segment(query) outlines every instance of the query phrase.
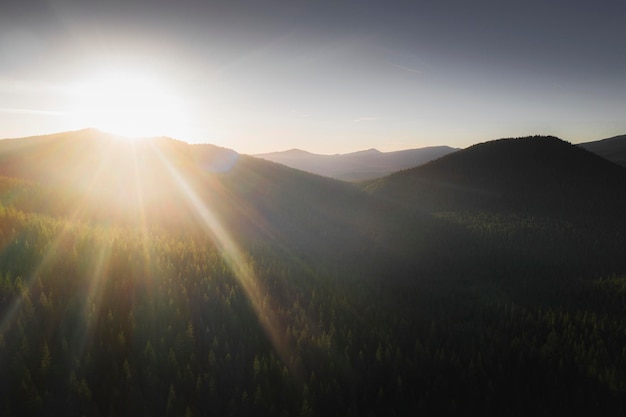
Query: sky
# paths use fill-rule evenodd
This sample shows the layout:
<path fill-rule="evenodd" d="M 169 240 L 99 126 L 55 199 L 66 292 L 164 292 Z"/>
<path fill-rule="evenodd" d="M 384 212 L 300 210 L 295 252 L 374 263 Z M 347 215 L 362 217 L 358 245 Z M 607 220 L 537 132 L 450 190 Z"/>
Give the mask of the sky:
<path fill-rule="evenodd" d="M 296 148 L 323 154 L 343 153 L 372 148 L 387 151 L 438 145 L 462 147 L 497 138 L 549 133 L 576 144 L 626 133 L 626 2 L 562 0 L 386 1 L 363 1 L 115 0 L 104 1 L 36 0 L 4 2 L 0 14 L 0 138 L 19 137 L 91 127 L 135 135 L 166 135 L 192 143 L 210 143 L 251 154 Z"/>

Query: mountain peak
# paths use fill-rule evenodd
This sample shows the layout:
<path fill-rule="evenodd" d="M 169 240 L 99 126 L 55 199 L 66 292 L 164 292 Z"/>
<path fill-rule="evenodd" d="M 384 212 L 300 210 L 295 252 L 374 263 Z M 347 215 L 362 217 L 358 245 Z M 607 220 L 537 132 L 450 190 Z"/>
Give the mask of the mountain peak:
<path fill-rule="evenodd" d="M 295 148 L 283 151 L 271 152 L 252 155 L 256 157 L 263 159 L 282 158 L 282 157 L 289 158 L 296 158 L 318 156 L 318 155 L 310 152 Z"/>
<path fill-rule="evenodd" d="M 384 153 L 380 151 L 379 150 L 374 148 L 370 148 L 370 149 L 358 151 L 346 154 L 342 154 L 345 156 L 352 155 L 352 156 L 361 155 L 380 155 Z"/>

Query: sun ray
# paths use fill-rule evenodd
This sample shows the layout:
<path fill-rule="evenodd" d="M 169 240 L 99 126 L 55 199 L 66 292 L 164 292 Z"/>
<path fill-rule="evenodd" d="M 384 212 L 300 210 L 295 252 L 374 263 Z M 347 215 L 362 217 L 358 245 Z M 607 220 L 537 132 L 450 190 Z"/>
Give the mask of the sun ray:
<path fill-rule="evenodd" d="M 85 320 L 85 326 L 82 330 L 82 335 L 78 335 L 79 343 L 79 352 L 84 352 L 88 342 L 95 329 L 100 309 L 101 300 L 103 296 L 103 287 L 106 276 L 106 271 L 110 257 L 111 248 L 109 242 L 100 242 L 101 246 L 98 251 L 98 255 L 95 263 L 93 266 L 93 271 L 89 279 L 88 289 L 85 298 L 83 308 L 83 317 Z"/>
<path fill-rule="evenodd" d="M 274 312 L 264 300 L 268 294 L 258 279 L 250 262 L 213 212 L 203 202 L 198 195 L 187 182 L 182 175 L 158 148 L 154 147 L 155 152 L 196 214 L 201 218 L 203 226 L 211 236 L 213 241 L 222 254 L 223 258 L 244 291 L 256 314 L 266 334 L 283 363 L 291 366 L 298 361 L 290 360 L 292 353 L 278 326 L 279 320 Z M 298 372 L 297 368 L 291 371 Z"/>
<path fill-rule="evenodd" d="M 86 193 L 78 199 L 73 210 L 65 221 L 61 224 L 60 228 L 44 253 L 40 261 L 29 274 L 25 283 L 26 287 L 30 291 L 36 280 L 58 258 L 64 241 L 76 230 L 76 225 L 80 223 L 81 215 L 88 201 L 88 195 Z M 12 325 L 13 318 L 19 311 L 24 301 L 25 294 L 20 294 L 5 314 L 0 324 L 0 333 L 4 333 L 8 327 Z M 95 186 L 97 180 L 103 173 L 107 165 L 107 159 L 111 154 L 106 153 L 100 160 L 100 163 L 93 175 L 88 181 L 87 191 Z M 61 149 L 55 149 L 56 153 L 62 151 Z"/>
<path fill-rule="evenodd" d="M 73 227 L 71 223 L 66 221 L 60 226 L 60 230 L 45 252 L 41 260 L 29 274 L 25 282 L 25 289 L 12 304 L 4 315 L 3 319 L 0 323 L 0 333 L 5 333 L 9 327 L 13 324 L 13 319 L 23 305 L 28 292 L 30 292 L 37 278 L 58 259 L 58 254 L 65 238 L 68 236 Z"/>

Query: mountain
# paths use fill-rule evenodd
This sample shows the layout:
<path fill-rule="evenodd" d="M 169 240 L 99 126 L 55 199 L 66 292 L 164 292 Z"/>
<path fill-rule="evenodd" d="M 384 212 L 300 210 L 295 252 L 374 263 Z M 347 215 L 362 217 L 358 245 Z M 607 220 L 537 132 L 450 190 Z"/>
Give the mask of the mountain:
<path fill-rule="evenodd" d="M 234 151 L 208 144 L 193 145 L 167 138 L 158 138 L 130 140 L 91 129 L 17 139 L 0 140 L 0 175 L 16 177 L 52 186 L 59 185 L 72 189 L 85 191 L 90 187 L 105 195 L 114 188 L 121 187 L 122 194 L 130 192 L 125 189 L 133 184 L 131 180 L 136 173 L 146 170 L 146 175 L 158 174 L 163 168 L 157 158 L 165 152 L 174 164 L 196 165 L 207 172 L 218 172 L 228 169 L 236 160 L 238 156 Z M 158 181 L 150 179 L 151 185 L 156 185 Z"/>
<path fill-rule="evenodd" d="M 364 186 L 374 194 L 399 201 L 406 201 L 429 210 L 464 209 L 474 208 L 481 209 L 519 211 L 533 211 L 539 213 L 577 214 L 582 216 L 596 211 L 619 213 L 626 196 L 626 170 L 611 163 L 581 148 L 554 137 L 535 137 L 504 139 L 478 144 L 418 167 L 393 174 L 368 183 Z M 608 200 L 620 203 L 607 205 Z"/>
<path fill-rule="evenodd" d="M 430 254 L 432 259 L 441 258 L 442 266 L 449 251 L 457 251 L 456 260 L 460 269 L 449 274 L 464 274 L 473 269 L 469 276 L 479 276 L 487 272 L 480 264 L 488 262 L 496 276 L 543 275 L 534 269 L 550 266 L 564 275 L 593 274 L 626 268 L 619 255 L 626 243 L 626 170 L 586 150 L 556 138 L 535 136 L 523 138 L 498 140 L 475 145 L 419 167 L 399 172 L 363 185 L 372 195 L 405 206 L 409 212 L 429 213 L 434 217 L 460 227 L 471 236 L 464 236 L 458 229 L 445 232 L 444 243 Z M 411 242 L 421 242 L 420 231 L 407 227 L 398 238 Z M 586 262 L 595 258 L 594 267 Z M 419 247 L 417 243 L 405 243 L 410 246 Z M 468 255 L 461 263 L 462 254 Z M 471 250 L 467 245 L 476 245 Z M 442 256 L 440 250 L 448 253 Z"/>
<path fill-rule="evenodd" d="M 129 141 L 90 129 L 38 137 L 0 141 L 0 412 L 4 416 L 69 415 L 456 415 L 623 415 L 626 411 L 625 257 L 624 169 L 583 149 L 549 136 L 485 142 L 416 167 L 357 185 L 309 173 L 211 145 L 192 145 L 166 137 Z"/>
<path fill-rule="evenodd" d="M 581 147 L 607 159 L 619 165 L 626 167 L 626 135 L 622 135 L 606 139 L 578 144 Z"/>
<path fill-rule="evenodd" d="M 336 255 L 340 246 L 344 254 L 365 246 L 364 236 L 381 227 L 369 220 L 370 208 L 376 204 L 367 194 L 351 184 L 314 175 L 208 144 L 190 144 L 169 138 L 150 138 L 131 141 L 91 129 L 50 135 L 0 141 L 0 176 L 17 178 L 37 183 L 40 191 L 28 201 L 29 210 L 56 215 L 70 215 L 76 221 L 126 225 L 134 227 L 143 223 L 179 231 L 198 230 L 197 224 L 206 221 L 207 214 L 240 241 L 278 241 L 283 247 L 300 248 L 302 253 Z"/>
<path fill-rule="evenodd" d="M 182 236 L 207 232 L 219 240 L 223 230 L 240 245 L 287 253 L 313 265 L 350 270 L 350 274 L 376 275 L 381 271 L 404 282 L 408 268 L 428 276 L 449 275 L 470 265 L 481 265 L 482 256 L 458 247 L 492 245 L 495 240 L 476 245 L 477 238 L 467 222 L 512 222 L 515 216 L 550 226 L 534 236 L 554 244 L 568 250 L 573 246 L 564 242 L 576 235 L 579 245 L 575 251 L 588 250 L 601 235 L 607 258 L 622 241 L 620 230 L 625 230 L 626 188 L 625 170 L 583 149 L 553 137 L 535 137 L 498 140 L 479 144 L 416 167 L 358 185 L 312 174 L 212 145 L 192 145 L 166 137 L 129 141 L 89 129 L 47 136 L 0 141 L 0 175 L 33 182 L 37 190 L 30 188 L 22 197 L 15 193 L 3 195 L 5 201 L 29 211 L 56 216 L 90 224 L 157 227 Z M 360 157 L 378 155 L 378 151 L 365 151 L 354 155 Z M 513 249 L 500 257 L 507 260 L 515 256 Z M 546 258 L 536 252 L 533 259 Z"/>
<path fill-rule="evenodd" d="M 188 214 L 182 203 L 184 197 L 170 172 L 171 168 L 186 176 L 196 169 L 205 172 L 218 172 L 233 164 L 238 155 L 233 151 L 210 145 L 193 145 L 167 138 L 155 138 L 132 141 L 92 129 L 0 141 L 0 176 L 19 178 L 36 183 L 44 188 L 40 210 L 55 213 L 73 213 L 79 219 L 95 219 L 133 223 L 139 215 L 164 217 L 166 212 L 171 211 L 172 220 Z"/>
<path fill-rule="evenodd" d="M 415 167 L 458 150 L 445 146 L 430 147 L 383 153 L 374 149 L 345 154 L 327 155 L 315 154 L 296 149 L 286 151 L 253 155 L 256 157 L 308 172 L 347 181 L 357 181 L 371 179 L 383 176 L 399 170 Z"/>

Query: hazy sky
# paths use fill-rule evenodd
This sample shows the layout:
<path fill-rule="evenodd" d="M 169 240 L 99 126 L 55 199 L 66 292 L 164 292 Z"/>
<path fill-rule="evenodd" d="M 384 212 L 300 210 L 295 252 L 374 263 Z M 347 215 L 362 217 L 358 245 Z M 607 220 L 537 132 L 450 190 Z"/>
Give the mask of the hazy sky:
<path fill-rule="evenodd" d="M 0 16 L 0 137 L 15 137 L 81 128 L 104 122 L 94 117 L 93 110 L 113 112 L 111 103 L 126 113 L 126 124 L 142 101 L 125 96 L 128 86 L 114 87 L 104 74 L 131 74 L 130 80 L 150 80 L 141 90 L 153 111 L 135 115 L 133 120 L 163 129 L 162 133 L 190 142 L 209 142 L 247 153 L 298 148 L 320 153 L 340 153 L 375 147 L 384 151 L 443 144 L 462 147 L 490 139 L 533 134 L 552 134 L 575 143 L 626 133 L 626 1 L 557 0 L 495 1 L 332 1 L 132 0 L 86 1 L 26 0 L 2 5 Z M 103 108 L 86 97 L 91 90 L 99 102 L 109 101 Z"/>

